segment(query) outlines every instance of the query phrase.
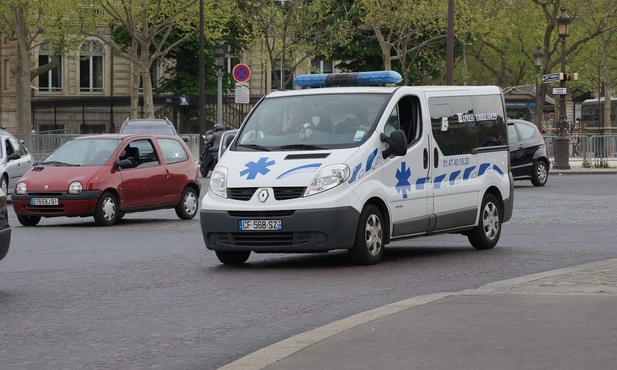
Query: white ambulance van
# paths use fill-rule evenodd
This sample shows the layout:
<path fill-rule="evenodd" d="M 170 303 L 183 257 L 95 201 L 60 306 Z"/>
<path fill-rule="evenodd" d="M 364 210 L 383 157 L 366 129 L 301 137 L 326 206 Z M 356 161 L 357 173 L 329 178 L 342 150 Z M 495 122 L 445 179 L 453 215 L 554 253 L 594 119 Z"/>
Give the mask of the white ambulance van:
<path fill-rule="evenodd" d="M 382 260 L 385 245 L 395 240 L 441 233 L 459 233 L 466 236 L 475 249 L 491 249 L 498 243 L 503 223 L 511 218 L 513 207 L 513 183 L 510 169 L 505 106 L 501 88 L 494 86 L 393 86 L 402 79 L 395 71 L 342 74 L 301 75 L 294 82 L 305 89 L 270 93 L 255 106 L 246 118 L 233 141 L 211 175 L 209 189 L 201 204 L 200 219 L 205 244 L 224 264 L 243 264 L 252 253 L 310 253 L 346 249 L 355 263 L 374 264 Z"/>

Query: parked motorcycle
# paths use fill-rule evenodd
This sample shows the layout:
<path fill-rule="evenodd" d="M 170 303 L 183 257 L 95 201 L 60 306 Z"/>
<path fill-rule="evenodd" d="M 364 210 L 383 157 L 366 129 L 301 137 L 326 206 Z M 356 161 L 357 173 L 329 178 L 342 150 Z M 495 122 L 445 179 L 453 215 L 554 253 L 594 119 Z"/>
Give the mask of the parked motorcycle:
<path fill-rule="evenodd" d="M 214 169 L 218 161 L 218 152 L 220 143 L 224 128 L 222 124 L 215 124 L 212 130 L 206 131 L 206 135 L 202 135 L 204 142 L 200 155 L 200 173 L 202 177 L 207 177 L 210 171 Z"/>

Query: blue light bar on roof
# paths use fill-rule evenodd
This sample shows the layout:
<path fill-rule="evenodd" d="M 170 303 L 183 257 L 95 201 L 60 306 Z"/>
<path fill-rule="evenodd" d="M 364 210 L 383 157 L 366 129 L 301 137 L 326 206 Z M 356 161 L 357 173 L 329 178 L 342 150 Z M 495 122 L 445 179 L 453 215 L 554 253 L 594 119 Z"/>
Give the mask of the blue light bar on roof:
<path fill-rule="evenodd" d="M 294 84 L 301 87 L 315 87 L 338 86 L 376 85 L 391 84 L 395 84 L 403 80 L 400 74 L 394 71 L 374 71 L 372 72 L 342 73 L 322 74 L 307 74 L 298 76 L 294 80 Z"/>

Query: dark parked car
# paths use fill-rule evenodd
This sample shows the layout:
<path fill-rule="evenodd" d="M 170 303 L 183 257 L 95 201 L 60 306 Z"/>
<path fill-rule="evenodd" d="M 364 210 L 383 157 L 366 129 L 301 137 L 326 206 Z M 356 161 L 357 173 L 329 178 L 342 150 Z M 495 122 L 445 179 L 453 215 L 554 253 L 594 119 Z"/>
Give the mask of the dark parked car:
<path fill-rule="evenodd" d="M 8 252 L 10 246 L 11 236 L 11 229 L 8 220 L 7 203 L 6 194 L 0 188 L 0 260 L 4 259 Z"/>
<path fill-rule="evenodd" d="M 127 213 L 172 207 L 180 219 L 192 219 L 197 214 L 199 194 L 198 167 L 188 147 L 179 136 L 161 135 L 106 134 L 78 137 L 64 144 L 28 171 L 16 185 L 12 198 L 13 207 L 19 221 L 24 226 L 36 226 L 42 217 L 85 217 L 92 216 L 98 225 L 112 225 Z"/>
<path fill-rule="evenodd" d="M 545 141 L 537 127 L 532 123 L 524 120 L 516 119 L 508 119 L 508 131 L 510 151 L 511 170 L 515 180 L 530 180 L 534 186 L 544 186 L 548 179 L 550 163 L 547 153 Z"/>

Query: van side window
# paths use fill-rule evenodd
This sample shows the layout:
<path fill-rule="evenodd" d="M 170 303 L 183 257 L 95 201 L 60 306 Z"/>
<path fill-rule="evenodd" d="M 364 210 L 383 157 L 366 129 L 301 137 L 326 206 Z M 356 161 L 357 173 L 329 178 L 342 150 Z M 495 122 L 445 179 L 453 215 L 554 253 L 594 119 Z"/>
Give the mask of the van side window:
<path fill-rule="evenodd" d="M 400 129 L 399 121 L 398 108 L 399 107 L 394 107 L 389 116 L 385 125 L 384 132 L 386 135 L 390 135 L 394 130 Z"/>
<path fill-rule="evenodd" d="M 468 96 L 438 97 L 429 99 L 429 107 L 433 136 L 444 155 L 451 155 L 470 154 L 475 148 L 482 147 L 507 145 L 507 131 L 504 112 L 502 106 L 502 101 L 500 95 L 484 95 L 482 96 Z"/>
<path fill-rule="evenodd" d="M 433 136 L 444 155 L 448 155 L 469 154 L 476 147 L 475 128 L 475 122 L 467 117 L 473 116 L 474 112 L 472 100 L 470 96 L 459 96 L 455 97 L 441 97 L 429 99 L 429 106 Z"/>
<path fill-rule="evenodd" d="M 421 118 L 420 105 L 417 97 L 413 96 L 404 96 L 398 103 L 391 113 L 385 126 L 384 133 L 388 135 L 396 129 L 402 130 L 406 135 L 408 146 L 420 138 L 421 130 Z"/>

